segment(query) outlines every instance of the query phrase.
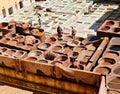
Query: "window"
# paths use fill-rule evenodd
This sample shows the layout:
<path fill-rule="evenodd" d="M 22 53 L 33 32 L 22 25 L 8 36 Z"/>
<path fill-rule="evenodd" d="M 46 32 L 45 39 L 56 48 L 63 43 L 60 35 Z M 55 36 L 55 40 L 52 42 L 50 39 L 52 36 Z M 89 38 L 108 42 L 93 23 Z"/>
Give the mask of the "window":
<path fill-rule="evenodd" d="M 13 8 L 11 6 L 8 10 L 10 16 L 13 12 Z"/>

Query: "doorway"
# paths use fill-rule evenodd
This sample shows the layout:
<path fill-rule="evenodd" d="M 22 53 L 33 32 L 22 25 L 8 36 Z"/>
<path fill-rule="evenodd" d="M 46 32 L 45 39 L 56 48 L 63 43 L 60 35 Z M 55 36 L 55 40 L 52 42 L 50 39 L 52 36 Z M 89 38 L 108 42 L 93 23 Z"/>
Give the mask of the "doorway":
<path fill-rule="evenodd" d="M 30 0 L 30 3 L 32 3 L 32 0 Z"/>
<path fill-rule="evenodd" d="M 7 17 L 6 16 L 6 10 L 3 8 L 2 10 L 3 18 Z"/>
<path fill-rule="evenodd" d="M 10 16 L 13 12 L 13 8 L 11 6 L 8 10 Z"/>
<path fill-rule="evenodd" d="M 42 1 L 40 0 L 34 0 L 37 2 L 38 1 Z"/>
<path fill-rule="evenodd" d="M 23 8 L 23 2 L 21 1 L 19 2 L 20 8 Z"/>
<path fill-rule="evenodd" d="M 18 9 L 18 7 L 16 3 L 15 2 L 15 7 L 17 11 Z"/>

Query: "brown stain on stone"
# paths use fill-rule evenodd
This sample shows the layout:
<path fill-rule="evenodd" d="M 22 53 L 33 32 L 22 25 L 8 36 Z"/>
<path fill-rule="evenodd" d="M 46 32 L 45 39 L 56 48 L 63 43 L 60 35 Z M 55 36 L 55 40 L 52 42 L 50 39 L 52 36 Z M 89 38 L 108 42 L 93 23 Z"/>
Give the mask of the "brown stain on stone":
<path fill-rule="evenodd" d="M 119 77 L 115 77 L 117 78 L 112 79 L 108 84 L 109 87 L 115 89 L 119 89 L 120 91 L 120 78 Z"/>
<path fill-rule="evenodd" d="M 51 49 L 54 51 L 57 51 L 62 49 L 62 47 L 60 46 L 55 46 Z"/>
<path fill-rule="evenodd" d="M 107 67 L 97 67 L 95 70 L 95 72 L 100 73 L 104 73 L 109 74 L 110 73 L 110 69 Z"/>
<path fill-rule="evenodd" d="M 120 75 L 120 67 L 118 68 L 116 68 L 113 72 L 118 75 Z"/>
<path fill-rule="evenodd" d="M 27 57 L 26 60 L 32 61 L 36 61 L 38 59 L 34 57 Z"/>

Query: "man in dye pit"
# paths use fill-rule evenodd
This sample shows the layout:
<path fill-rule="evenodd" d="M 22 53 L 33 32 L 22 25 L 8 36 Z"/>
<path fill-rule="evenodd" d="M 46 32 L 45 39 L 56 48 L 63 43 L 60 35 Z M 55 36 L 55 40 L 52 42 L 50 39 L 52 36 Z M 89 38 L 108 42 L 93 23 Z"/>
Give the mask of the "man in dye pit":
<path fill-rule="evenodd" d="M 75 37 L 77 31 L 71 26 L 72 31 L 71 29 L 71 35 L 74 41 Z"/>
<path fill-rule="evenodd" d="M 32 26 L 32 20 L 31 18 L 28 22 L 29 26 Z"/>
<path fill-rule="evenodd" d="M 63 31 L 61 27 L 60 28 L 60 24 L 57 28 L 58 39 L 61 39 L 62 35 L 63 32 L 61 31 Z"/>
<path fill-rule="evenodd" d="M 41 20 L 39 16 L 38 17 L 38 21 L 40 28 L 41 26 Z"/>

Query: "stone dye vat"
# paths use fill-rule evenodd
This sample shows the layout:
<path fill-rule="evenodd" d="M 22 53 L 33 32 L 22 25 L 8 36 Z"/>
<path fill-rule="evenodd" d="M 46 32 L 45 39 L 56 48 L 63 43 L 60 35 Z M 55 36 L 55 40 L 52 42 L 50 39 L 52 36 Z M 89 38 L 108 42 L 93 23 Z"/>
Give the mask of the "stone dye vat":
<path fill-rule="evenodd" d="M 90 69 L 93 68 L 96 62 L 99 58 L 108 41 L 108 38 L 95 39 L 91 40 L 92 39 L 88 38 L 75 37 L 75 40 L 72 39 L 72 36 L 67 33 L 63 34 L 62 33 L 62 38 L 60 41 L 54 33 L 52 36 L 52 34 L 45 38 L 44 39 L 43 37 L 41 41 L 42 34 L 45 35 L 44 31 L 39 31 L 42 29 L 28 27 L 26 23 L 21 23 L 21 24 L 17 22 L 16 25 L 16 32 L 12 32 L 12 31 L 1 37 L 0 42 L 0 74 L 4 75 L 0 77 L 0 81 L 8 82 L 16 86 L 16 85 L 19 86 L 23 87 L 23 86 L 27 85 L 28 88 L 36 90 L 36 86 L 38 86 L 37 87 L 39 92 L 40 88 L 41 84 L 44 88 L 52 88 L 50 92 L 57 92 L 58 94 L 59 89 L 61 92 L 65 92 L 82 93 L 87 92 L 87 94 L 92 93 L 98 94 L 98 92 L 101 92 L 101 88 L 104 87 L 105 89 L 105 78 L 99 74 L 90 71 Z M 11 79 L 15 79 L 14 80 L 2 80 L 3 76 L 7 76 Z M 23 84 L 18 83 L 21 79 L 23 83 L 24 82 L 28 84 Z M 62 87 L 59 83 L 63 83 Z M 30 86 L 30 83 L 34 83 L 32 84 Z M 73 86 L 76 88 L 71 88 Z M 85 71 L 88 69 L 89 71 Z M 34 87 L 33 85 L 37 85 Z M 68 39 L 71 38 L 71 40 Z M 9 82 L 12 81 L 14 82 Z"/>
<path fill-rule="evenodd" d="M 98 66 L 96 68 L 95 67 L 93 71 L 98 73 L 102 73 L 107 75 L 107 79 L 105 80 L 107 80 L 107 84 L 106 85 L 110 88 L 108 89 L 112 91 L 113 90 L 117 92 L 119 92 L 120 88 L 119 89 L 120 85 L 120 78 L 119 80 L 120 74 L 120 66 L 119 62 L 120 58 L 120 42 L 119 44 L 120 38 L 116 37 L 114 37 L 112 38 L 111 39 L 107 47 L 102 56 L 98 61 Z M 100 69 L 101 68 L 103 69 Z"/>
<path fill-rule="evenodd" d="M 98 38 L 103 37 L 110 37 L 108 38 L 116 37 L 120 37 L 120 21 L 114 20 L 106 20 L 97 30 L 97 36 Z"/>

